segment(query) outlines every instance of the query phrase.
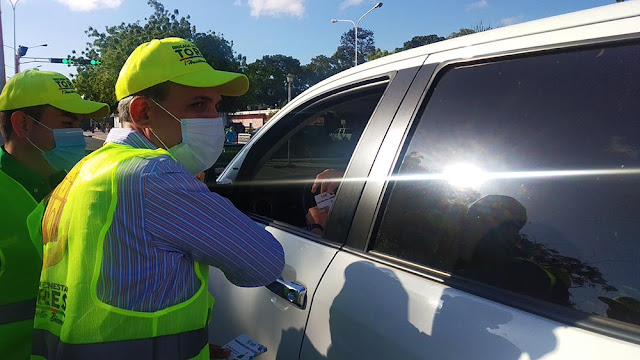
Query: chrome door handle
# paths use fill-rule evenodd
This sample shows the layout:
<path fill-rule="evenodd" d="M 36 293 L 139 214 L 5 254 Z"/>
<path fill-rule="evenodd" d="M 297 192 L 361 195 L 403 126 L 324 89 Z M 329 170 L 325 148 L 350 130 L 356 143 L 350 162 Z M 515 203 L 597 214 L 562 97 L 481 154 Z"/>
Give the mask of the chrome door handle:
<path fill-rule="evenodd" d="M 272 292 L 288 301 L 290 303 L 299 308 L 304 310 L 306 306 L 307 295 L 307 291 L 305 286 L 296 282 L 286 282 L 282 279 L 277 279 L 277 280 L 266 286 Z"/>

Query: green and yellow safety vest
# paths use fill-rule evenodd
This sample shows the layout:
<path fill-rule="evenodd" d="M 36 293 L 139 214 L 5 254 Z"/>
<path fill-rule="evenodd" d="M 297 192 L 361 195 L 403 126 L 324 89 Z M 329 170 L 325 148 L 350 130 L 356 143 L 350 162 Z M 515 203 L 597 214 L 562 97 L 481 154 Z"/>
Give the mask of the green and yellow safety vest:
<path fill-rule="evenodd" d="M 133 157 L 151 158 L 170 154 L 163 149 L 151 150 L 110 143 L 81 160 L 52 193 L 45 208 L 41 205 L 38 210 L 43 212 L 41 232 L 38 227 L 30 225 L 31 236 L 41 237 L 43 245 L 43 265 L 36 308 L 34 328 L 33 358 L 62 359 L 94 359 L 98 358 L 121 359 L 209 359 L 207 327 L 213 299 L 207 291 L 208 267 L 195 262 L 194 271 L 201 284 L 196 294 L 182 303 L 154 312 L 143 312 L 127 310 L 104 303 L 97 297 L 97 282 L 101 275 L 103 252 L 106 234 L 112 223 L 118 199 L 117 169 L 120 162 Z"/>
<path fill-rule="evenodd" d="M 3 227 L 0 236 L 0 359 L 27 359 L 31 351 L 31 343 L 34 311 L 38 286 L 38 280 L 42 263 L 38 251 L 30 239 L 26 223 L 27 216 L 37 205 L 35 200 L 22 185 L 0 170 L 0 221 Z"/>

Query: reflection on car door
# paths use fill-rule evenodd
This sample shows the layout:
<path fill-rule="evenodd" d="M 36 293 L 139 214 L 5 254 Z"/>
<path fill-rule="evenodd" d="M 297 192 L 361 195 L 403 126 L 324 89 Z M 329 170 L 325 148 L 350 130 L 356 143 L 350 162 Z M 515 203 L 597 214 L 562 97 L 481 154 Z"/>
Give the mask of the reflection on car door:
<path fill-rule="evenodd" d="M 604 357 L 636 359 L 640 353 L 638 344 L 640 283 L 637 253 L 638 236 L 637 218 L 640 208 L 637 148 L 640 137 L 625 130 L 634 128 L 640 113 L 637 68 L 630 64 L 640 56 L 640 43 L 616 46 L 584 47 L 450 65 L 438 73 L 431 90 L 413 118 L 415 107 L 399 112 L 392 125 L 406 128 L 406 140 L 385 140 L 380 151 L 402 148 L 397 160 L 375 162 L 371 174 L 393 174 L 384 187 L 372 182 L 365 189 L 356 215 L 344 250 L 337 254 L 318 287 L 310 315 L 301 354 L 302 359 L 396 358 L 401 359 L 600 359 Z M 445 176 L 449 164 L 468 163 L 463 177 Z M 613 79 L 609 86 L 593 87 L 604 79 Z M 634 82 L 620 87 L 620 81 Z"/>

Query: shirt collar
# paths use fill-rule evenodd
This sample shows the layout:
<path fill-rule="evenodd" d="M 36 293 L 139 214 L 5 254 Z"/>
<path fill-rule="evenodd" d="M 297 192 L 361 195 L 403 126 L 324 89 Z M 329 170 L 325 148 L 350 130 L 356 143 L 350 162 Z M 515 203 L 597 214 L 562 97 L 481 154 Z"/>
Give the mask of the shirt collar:
<path fill-rule="evenodd" d="M 38 203 L 40 201 L 60 183 L 66 174 L 64 171 L 56 173 L 47 178 L 44 178 L 38 174 L 33 172 L 24 166 L 14 158 L 1 147 L 0 150 L 0 170 L 2 171 L 12 178 L 26 189 Z"/>
<path fill-rule="evenodd" d="M 140 133 L 132 129 L 128 128 L 112 128 L 109 133 L 105 141 L 105 144 L 109 142 L 123 145 L 127 145 L 135 148 L 142 149 L 147 149 L 154 150 L 158 148 L 150 141 Z"/>

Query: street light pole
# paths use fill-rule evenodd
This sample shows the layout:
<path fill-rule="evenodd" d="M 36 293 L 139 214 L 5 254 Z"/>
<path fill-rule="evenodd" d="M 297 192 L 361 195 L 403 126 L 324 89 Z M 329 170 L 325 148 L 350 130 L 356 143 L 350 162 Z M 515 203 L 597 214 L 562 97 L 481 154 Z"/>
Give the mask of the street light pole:
<path fill-rule="evenodd" d="M 10 0 L 9 1 L 12 6 L 13 12 L 13 38 L 14 60 L 14 71 L 16 75 L 19 71 L 19 60 L 16 43 L 16 23 L 15 18 L 16 20 L 15 13 L 16 5 L 21 0 L 15 0 L 15 2 L 14 2 Z"/>
<path fill-rule="evenodd" d="M 331 21 L 332 23 L 341 22 L 349 22 L 353 24 L 354 26 L 354 38 L 355 36 L 354 42 L 355 52 L 354 61 L 356 67 L 358 64 L 358 48 L 357 44 L 358 40 L 358 29 L 360 21 L 368 14 L 375 9 L 378 8 L 382 7 L 383 3 L 382 2 L 378 2 L 369 10 L 361 16 L 357 22 L 351 21 L 353 20 L 332 19 Z"/>
<path fill-rule="evenodd" d="M 355 58 L 355 65 L 353 66 L 357 66 L 357 27 L 355 22 L 351 20 L 346 19 L 332 19 L 331 21 L 332 23 L 343 22 L 347 22 L 351 23 L 354 27 L 355 35 L 355 55 L 354 60 Z"/>
<path fill-rule="evenodd" d="M 290 73 L 286 75 L 286 79 L 288 86 L 288 100 L 287 105 L 291 100 L 291 82 L 293 81 L 294 77 L 295 76 Z M 287 167 L 292 167 L 291 165 L 290 152 L 290 138 L 287 142 Z"/>
<path fill-rule="evenodd" d="M 289 74 L 286 75 L 286 79 L 288 84 L 288 104 L 291 100 L 291 83 L 293 80 L 294 79 L 294 75 L 293 75 L 289 73 Z"/>
<path fill-rule="evenodd" d="M 3 88 L 6 82 L 5 67 L 4 46 L 2 31 L 1 10 L 0 11 L 0 90 Z"/>

